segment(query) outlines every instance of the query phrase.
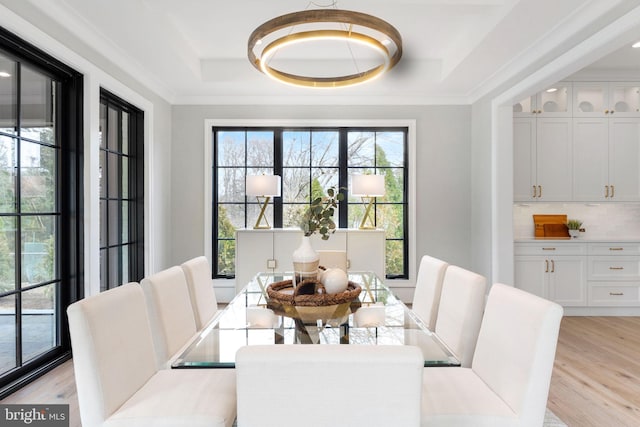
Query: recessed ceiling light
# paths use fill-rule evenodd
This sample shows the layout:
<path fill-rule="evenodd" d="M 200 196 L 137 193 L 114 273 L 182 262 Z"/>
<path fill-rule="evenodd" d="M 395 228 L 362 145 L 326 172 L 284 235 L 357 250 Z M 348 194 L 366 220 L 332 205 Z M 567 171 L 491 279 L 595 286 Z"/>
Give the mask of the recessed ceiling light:
<path fill-rule="evenodd" d="M 4 78 L 11 77 L 11 74 L 5 71 L 0 71 L 0 77 Z"/>
<path fill-rule="evenodd" d="M 633 48 L 640 48 L 640 41 L 637 42 L 632 45 Z"/>
<path fill-rule="evenodd" d="M 548 89 L 547 88 L 546 92 L 551 93 L 552 93 L 558 90 L 557 88 L 553 87 Z"/>

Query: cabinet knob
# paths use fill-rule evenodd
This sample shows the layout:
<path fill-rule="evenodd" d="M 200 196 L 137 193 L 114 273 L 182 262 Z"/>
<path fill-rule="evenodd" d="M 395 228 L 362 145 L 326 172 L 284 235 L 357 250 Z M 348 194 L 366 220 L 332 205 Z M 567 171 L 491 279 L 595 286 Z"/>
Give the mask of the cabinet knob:
<path fill-rule="evenodd" d="M 611 110 L 610 113 L 610 114 L 614 114 L 615 112 L 615 110 Z"/>
<path fill-rule="evenodd" d="M 609 110 L 605 110 L 604 112 L 605 114 L 609 114 Z"/>

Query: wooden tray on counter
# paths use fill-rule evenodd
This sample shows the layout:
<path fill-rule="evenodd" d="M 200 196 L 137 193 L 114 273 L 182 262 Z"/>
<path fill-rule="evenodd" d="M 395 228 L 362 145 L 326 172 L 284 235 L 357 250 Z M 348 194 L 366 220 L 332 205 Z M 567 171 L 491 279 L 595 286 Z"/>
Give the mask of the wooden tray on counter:
<path fill-rule="evenodd" d="M 567 214 L 534 214 L 533 217 L 535 227 L 534 232 L 534 237 L 568 237 L 569 235 L 566 228 L 567 218 Z M 547 226 L 545 232 L 545 225 Z"/>

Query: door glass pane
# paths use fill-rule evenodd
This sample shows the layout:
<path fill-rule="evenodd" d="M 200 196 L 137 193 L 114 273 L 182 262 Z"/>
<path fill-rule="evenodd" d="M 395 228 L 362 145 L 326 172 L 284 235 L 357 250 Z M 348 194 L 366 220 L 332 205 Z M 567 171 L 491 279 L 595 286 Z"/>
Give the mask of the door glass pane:
<path fill-rule="evenodd" d="M 16 170 L 16 141 L 12 138 L 4 136 L 0 136 L 0 213 L 8 213 L 15 212 L 16 208 L 16 194 L 15 190 Z"/>
<path fill-rule="evenodd" d="M 245 212 L 244 204 L 218 204 L 218 238 L 235 238 L 235 230 L 239 228 L 245 228 Z M 246 226 L 253 225 L 253 223 L 249 224 L 246 224 Z"/>
<path fill-rule="evenodd" d="M 311 152 L 311 166 L 331 166 L 335 167 L 338 166 L 339 156 L 339 136 L 338 132 L 332 131 L 328 132 L 314 131 L 311 136 L 312 137 Z"/>
<path fill-rule="evenodd" d="M 272 167 L 274 163 L 273 140 L 274 139 L 273 132 L 247 132 L 247 166 L 264 166 L 262 167 L 270 166 Z"/>
<path fill-rule="evenodd" d="M 282 184 L 282 194 L 283 202 L 287 203 L 296 202 L 310 202 L 310 179 L 309 174 L 310 172 L 308 168 L 291 168 L 283 169 Z"/>
<path fill-rule="evenodd" d="M 363 167 L 369 166 L 371 167 L 375 166 L 375 132 L 360 132 L 354 131 L 348 133 L 348 146 L 347 148 L 348 152 L 349 166 L 356 167 L 358 166 Z"/>
<path fill-rule="evenodd" d="M 29 290 L 22 293 L 22 353 L 23 361 L 27 361 L 48 350 L 57 345 L 57 332 L 55 307 L 57 283 L 44 286 Z"/>
<path fill-rule="evenodd" d="M 55 189 L 56 187 L 56 163 L 57 149 L 49 146 L 22 141 L 20 147 L 21 192 L 21 206 L 22 212 L 35 213 L 47 213 L 56 211 Z"/>
<path fill-rule="evenodd" d="M 110 107 L 108 110 L 108 149 L 115 152 L 119 151 L 119 147 L 118 140 L 120 132 L 120 127 L 118 121 L 118 111 Z"/>
<path fill-rule="evenodd" d="M 122 284 L 120 280 L 120 247 L 117 247 L 109 249 L 109 258 L 108 262 L 109 276 L 109 288 L 113 288 L 118 286 Z"/>
<path fill-rule="evenodd" d="M 129 274 L 129 245 L 122 246 L 122 250 L 120 255 L 121 259 L 120 260 L 122 268 L 122 284 L 127 283 L 131 281 Z"/>
<path fill-rule="evenodd" d="M 15 134 L 17 126 L 17 85 L 16 72 L 17 64 L 13 61 L 0 53 L 0 93 L 2 97 L 2 101 L 0 104 L 0 132 Z"/>
<path fill-rule="evenodd" d="M 400 132 L 377 132 L 376 142 L 378 149 L 378 154 L 376 164 L 377 166 L 381 166 L 404 167 L 404 133 Z"/>
<path fill-rule="evenodd" d="M 121 211 L 121 222 L 122 220 L 121 227 L 122 232 L 121 243 L 125 243 L 129 242 L 129 218 L 130 206 L 129 202 L 123 201 Z"/>
<path fill-rule="evenodd" d="M 55 269 L 56 261 L 55 241 L 56 233 L 56 216 L 23 216 L 21 232 L 22 240 L 22 287 L 25 287 L 44 282 L 56 279 L 56 273 Z"/>
<path fill-rule="evenodd" d="M 245 192 L 245 172 L 244 168 L 220 168 L 217 175 L 218 179 L 214 182 L 219 202 L 227 203 L 230 202 L 244 202 Z"/>
<path fill-rule="evenodd" d="M 16 327 L 17 329 L 15 302 L 15 295 L 8 295 L 10 296 L 0 297 L 0 374 L 16 367 Z"/>
<path fill-rule="evenodd" d="M 235 274 L 235 240 L 219 240 L 218 243 L 218 273 L 224 275 L 231 275 Z"/>
<path fill-rule="evenodd" d="M 120 197 L 120 189 L 119 185 L 121 178 L 119 172 L 120 156 L 114 153 L 107 153 L 108 169 L 108 186 L 107 193 L 109 198 L 116 198 Z"/>
<path fill-rule="evenodd" d="M 308 167 L 311 161 L 310 140 L 310 133 L 307 131 L 286 131 L 282 133 L 283 144 L 282 142 L 283 160 L 283 167 L 298 167 L 303 166 Z"/>
<path fill-rule="evenodd" d="M 108 223 L 108 245 L 111 246 L 121 243 L 120 236 L 119 226 L 119 222 L 120 202 L 116 200 L 114 201 L 108 201 L 108 211 L 106 219 Z"/>
<path fill-rule="evenodd" d="M 124 155 L 129 154 L 129 114 L 126 112 L 122 112 L 122 123 L 121 130 L 122 140 L 122 144 L 121 150 Z"/>
<path fill-rule="evenodd" d="M 217 133 L 217 160 L 219 166 L 245 166 L 245 132 L 230 132 L 222 131 Z"/>
<path fill-rule="evenodd" d="M 129 158 L 122 156 L 121 159 L 121 198 L 125 199 L 129 198 Z"/>
<path fill-rule="evenodd" d="M 33 140 L 43 142 L 54 145 L 56 143 L 54 129 L 54 115 L 55 109 L 53 103 L 55 95 L 55 83 L 48 77 L 26 66 L 21 66 L 21 136 Z"/>
<path fill-rule="evenodd" d="M 404 262 L 403 245 L 403 241 L 393 240 L 387 240 L 386 245 L 386 275 L 402 275 L 404 272 Z"/>
<path fill-rule="evenodd" d="M 16 289 L 15 282 L 16 278 L 15 273 L 15 257 L 16 249 L 15 245 L 16 229 L 16 219 L 13 217 L 0 217 L 0 293 L 11 291 Z"/>

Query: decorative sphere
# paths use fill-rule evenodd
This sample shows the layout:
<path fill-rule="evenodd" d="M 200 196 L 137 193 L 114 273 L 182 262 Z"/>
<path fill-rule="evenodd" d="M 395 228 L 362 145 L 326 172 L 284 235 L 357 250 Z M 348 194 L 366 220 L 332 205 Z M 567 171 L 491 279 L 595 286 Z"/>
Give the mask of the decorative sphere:
<path fill-rule="evenodd" d="M 322 282 L 328 294 L 333 294 L 345 291 L 348 286 L 348 277 L 346 272 L 339 268 L 328 268 L 324 273 L 322 277 Z"/>

